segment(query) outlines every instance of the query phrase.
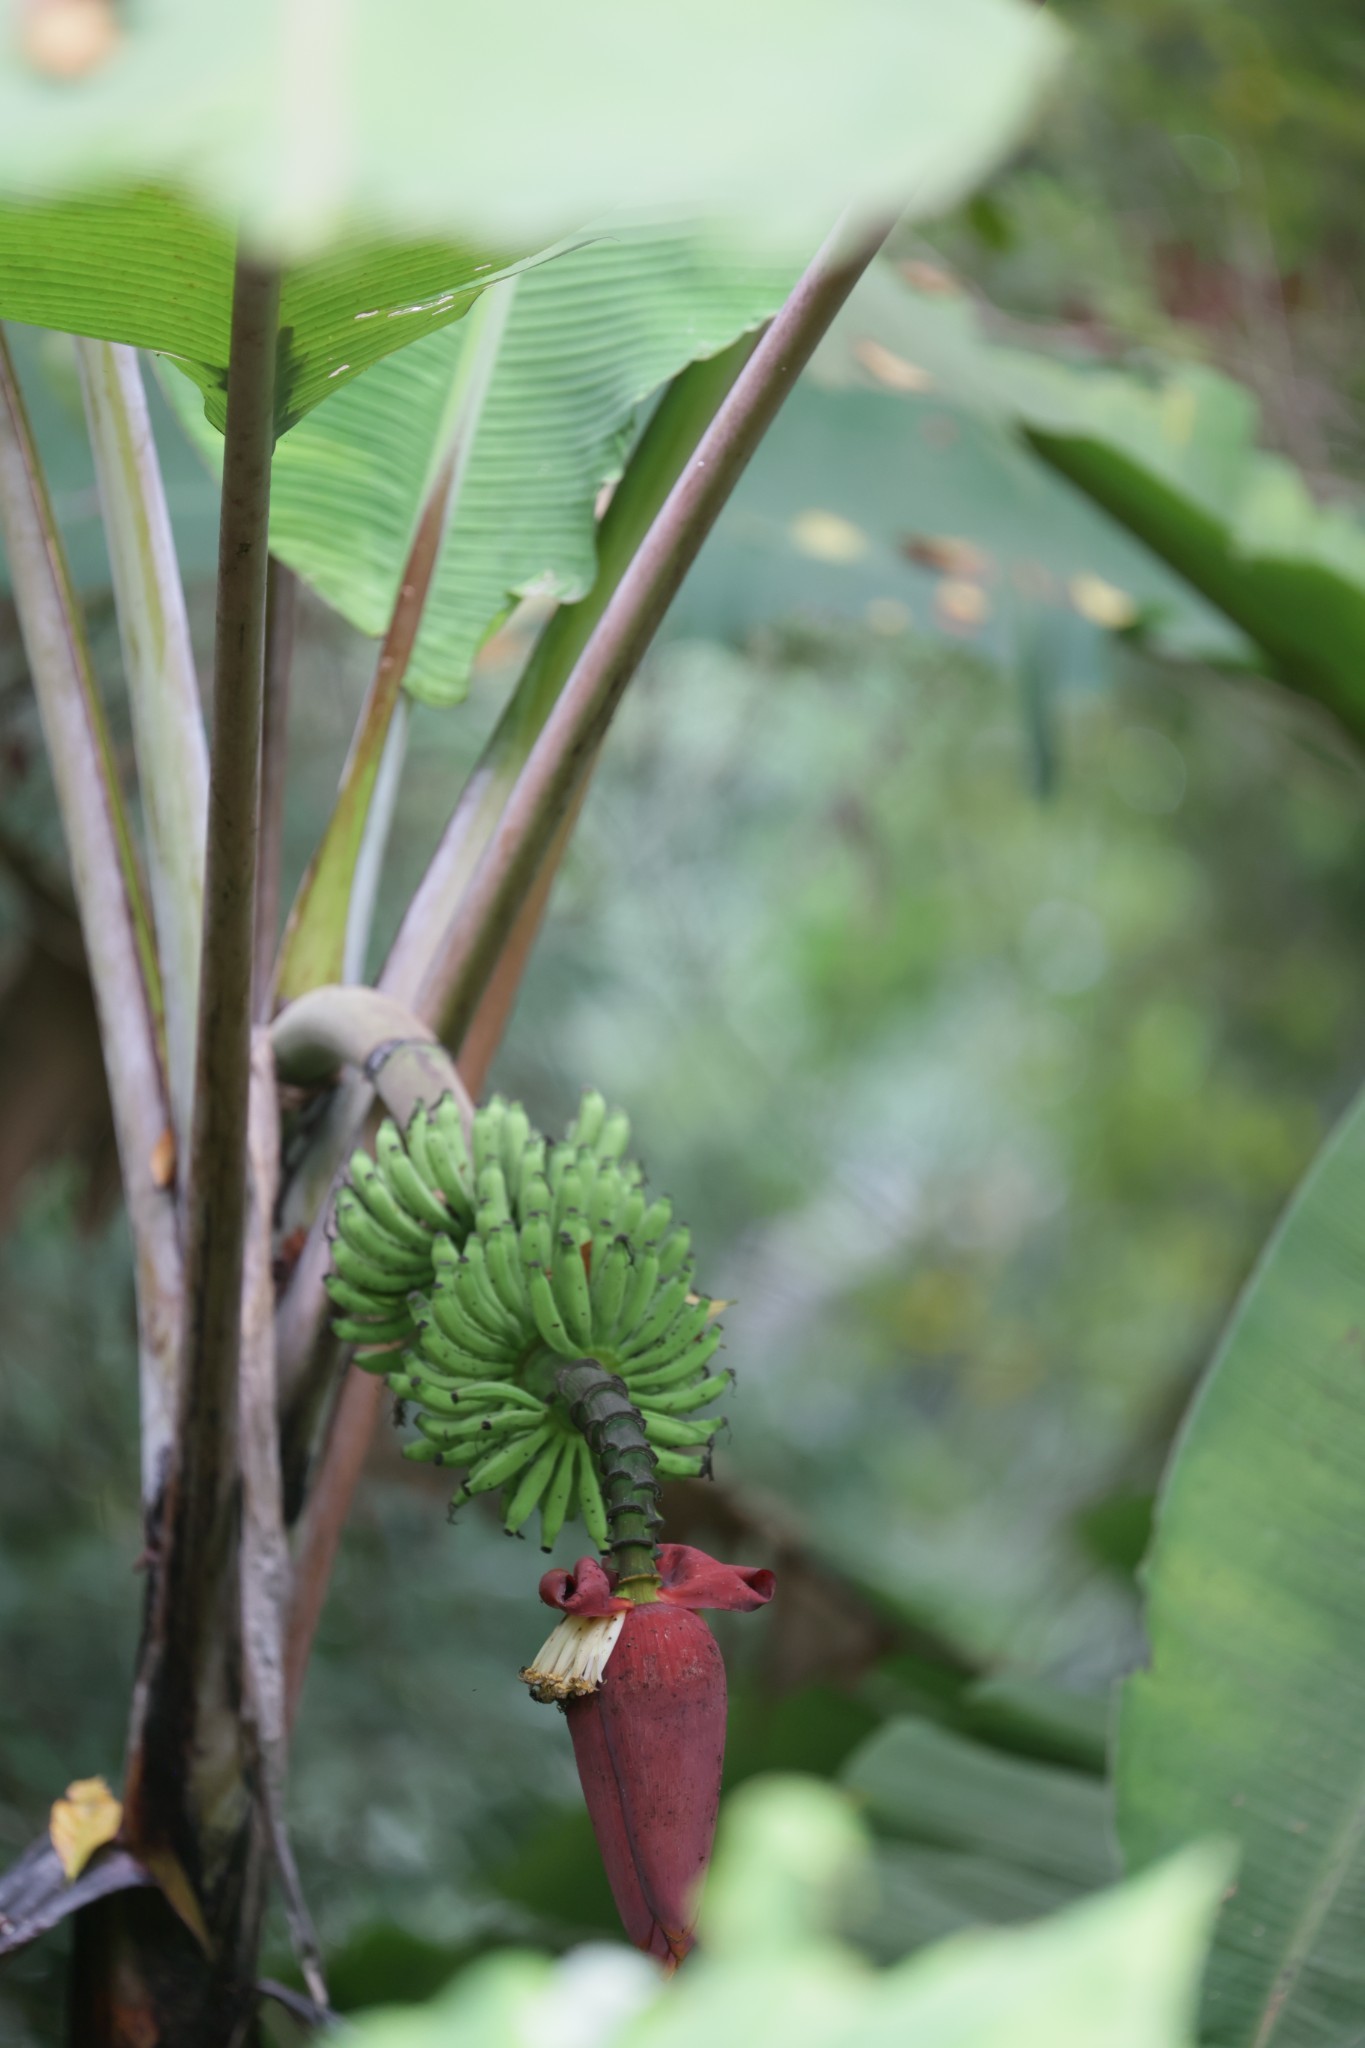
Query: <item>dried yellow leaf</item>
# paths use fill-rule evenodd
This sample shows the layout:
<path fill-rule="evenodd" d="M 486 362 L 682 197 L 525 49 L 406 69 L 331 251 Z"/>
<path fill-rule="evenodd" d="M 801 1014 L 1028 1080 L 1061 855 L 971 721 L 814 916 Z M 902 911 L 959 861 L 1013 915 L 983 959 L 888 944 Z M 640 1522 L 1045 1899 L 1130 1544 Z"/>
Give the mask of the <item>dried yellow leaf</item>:
<path fill-rule="evenodd" d="M 78 1876 L 96 1850 L 114 1838 L 122 1822 L 123 1807 L 101 1776 L 69 1783 L 64 1797 L 52 1803 L 49 1824 L 50 1838 L 69 1883 Z"/>

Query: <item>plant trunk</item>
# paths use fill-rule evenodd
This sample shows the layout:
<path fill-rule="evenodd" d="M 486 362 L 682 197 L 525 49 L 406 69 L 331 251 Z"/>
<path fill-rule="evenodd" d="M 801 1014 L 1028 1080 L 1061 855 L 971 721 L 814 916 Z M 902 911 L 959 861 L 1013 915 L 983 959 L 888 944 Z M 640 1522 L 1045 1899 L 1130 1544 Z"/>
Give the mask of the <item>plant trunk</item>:
<path fill-rule="evenodd" d="M 268 1858 L 263 1829 L 253 1824 L 243 1831 L 219 1894 L 213 1921 L 219 1933 L 212 1958 L 159 1891 L 148 1889 L 117 1892 L 83 1909 L 75 1918 L 67 2034 L 68 2048 L 255 2048 L 260 2038 L 257 2022 L 257 1959 L 266 1890 Z"/>

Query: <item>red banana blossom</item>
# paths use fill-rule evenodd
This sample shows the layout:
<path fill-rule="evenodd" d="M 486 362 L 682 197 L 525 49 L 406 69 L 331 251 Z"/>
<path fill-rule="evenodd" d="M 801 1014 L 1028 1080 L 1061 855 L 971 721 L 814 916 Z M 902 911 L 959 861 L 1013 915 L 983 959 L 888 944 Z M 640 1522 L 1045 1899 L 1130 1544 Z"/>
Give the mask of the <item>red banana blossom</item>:
<path fill-rule="evenodd" d="M 588 1557 L 571 1571 L 551 1570 L 540 1579 L 540 1598 L 566 1615 L 524 1676 L 536 1698 L 560 1703 L 568 1717 L 582 1788 L 617 1908 L 632 1943 L 675 1968 L 691 1948 L 698 1895 L 711 1852 L 719 1802 L 726 1722 L 726 1680 L 720 1650 L 697 1608 L 752 1610 L 771 1600 L 775 1578 L 770 1570 L 724 1564 L 687 1545 L 663 1544 L 658 1551 L 659 1584 L 654 1599 L 635 1603 L 616 1590 L 617 1575 Z"/>

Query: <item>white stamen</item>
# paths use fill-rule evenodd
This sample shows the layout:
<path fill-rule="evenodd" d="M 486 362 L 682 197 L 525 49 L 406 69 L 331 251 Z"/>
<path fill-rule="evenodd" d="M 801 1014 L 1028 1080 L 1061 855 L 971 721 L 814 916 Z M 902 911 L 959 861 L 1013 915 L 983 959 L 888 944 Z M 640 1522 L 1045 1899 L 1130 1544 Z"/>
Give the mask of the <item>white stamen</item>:
<path fill-rule="evenodd" d="M 589 1695 L 599 1689 L 608 1660 L 620 1635 L 626 1615 L 620 1613 L 605 1617 L 564 1616 L 532 1662 L 519 1673 L 530 1688 L 532 1697 L 542 1703 L 554 1703 Z"/>

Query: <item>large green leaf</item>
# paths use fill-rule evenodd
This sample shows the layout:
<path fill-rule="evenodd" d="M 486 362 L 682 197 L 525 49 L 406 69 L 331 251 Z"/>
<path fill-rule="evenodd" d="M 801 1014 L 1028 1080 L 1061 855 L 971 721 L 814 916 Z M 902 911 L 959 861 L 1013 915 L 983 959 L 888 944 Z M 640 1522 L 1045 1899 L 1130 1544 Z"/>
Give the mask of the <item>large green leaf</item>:
<path fill-rule="evenodd" d="M 1357 2040 L 1365 2030 L 1365 1976 L 1361 1962 L 1361 1914 L 1365 1888 L 1365 1176 L 1365 1102 L 1359 1100 L 1314 1166 L 1261 1260 L 1189 1418 L 1164 1485 L 1148 1572 L 1151 1667 L 1125 1687 L 1118 1752 L 1120 1834 L 1129 1860 L 1139 1866 L 1199 1832 L 1226 1832 L 1243 1845 L 1239 1878 L 1216 1931 L 1206 2013 L 1210 2039 L 1226 2048 Z"/>
<path fill-rule="evenodd" d="M 603 485 L 618 478 L 645 398 L 692 360 L 715 353 L 777 308 L 792 280 L 791 269 L 741 260 L 683 228 L 636 228 L 601 237 L 520 278 L 406 679 L 414 693 L 436 703 L 463 697 L 473 654 L 516 596 L 533 589 L 568 600 L 584 595 L 595 575 L 595 501 Z M 280 446 L 272 475 L 271 548 L 362 631 L 376 636 L 386 629 L 431 474 L 433 451 L 467 343 L 462 326 L 435 333 L 400 352 L 333 397 Z M 222 452 L 177 378 L 169 384 L 187 426 L 215 461 Z"/>
<path fill-rule="evenodd" d="M 1267 666 L 1285 683 L 1325 703 L 1357 736 L 1365 737 L 1365 529 L 1348 510 L 1317 505 L 1292 465 L 1258 447 L 1259 411 L 1250 391 L 1201 366 L 1176 366 L 1153 378 L 1065 362 L 987 340 L 978 311 L 966 298 L 917 292 L 884 271 L 848 307 L 827 364 L 843 359 L 844 374 L 867 376 L 854 354 L 860 334 L 873 336 L 933 384 L 1022 433 L 1038 454 L 1161 556 L 1256 643 Z"/>
<path fill-rule="evenodd" d="M 1096 1776 L 1004 1753 L 952 1731 L 907 1715 L 886 1723 L 855 1752 L 840 1774 L 877 1832 L 877 1886 L 858 1922 L 859 1935 L 877 1954 L 901 1954 L 965 1927 L 1035 1918 L 1111 1881 L 1115 1874 L 1108 1790 Z"/>
<path fill-rule="evenodd" d="M 208 416 L 221 431 L 224 422 L 234 249 L 232 233 L 163 191 L 145 190 L 131 196 L 78 199 L 28 207 L 0 206 L 0 318 L 157 349 L 177 358 L 202 393 Z M 486 284 L 519 268 L 517 263 L 440 241 L 381 243 L 368 236 L 286 271 L 282 287 L 276 421 L 281 434 L 348 380 L 418 336 L 460 319 Z"/>
<path fill-rule="evenodd" d="M 59 83 L 43 72 L 36 38 L 7 35 L 0 61 L 0 195 L 42 197 L 155 183 L 187 194 L 215 216 L 239 223 L 253 244 L 298 257 L 332 242 L 341 226 L 362 222 L 386 234 L 470 237 L 509 247 L 532 247 L 620 205 L 678 205 L 739 220 L 761 236 L 804 248 L 844 205 L 932 211 L 954 201 L 1016 137 L 1060 51 L 1059 30 L 1020 0 L 845 0 L 837 10 L 818 0 L 689 0 L 687 7 L 641 7 L 636 0 L 500 0 L 360 0 L 325 8 L 238 0 L 227 16 L 217 0 L 133 0 L 117 10 L 123 38 L 104 61 Z"/>

